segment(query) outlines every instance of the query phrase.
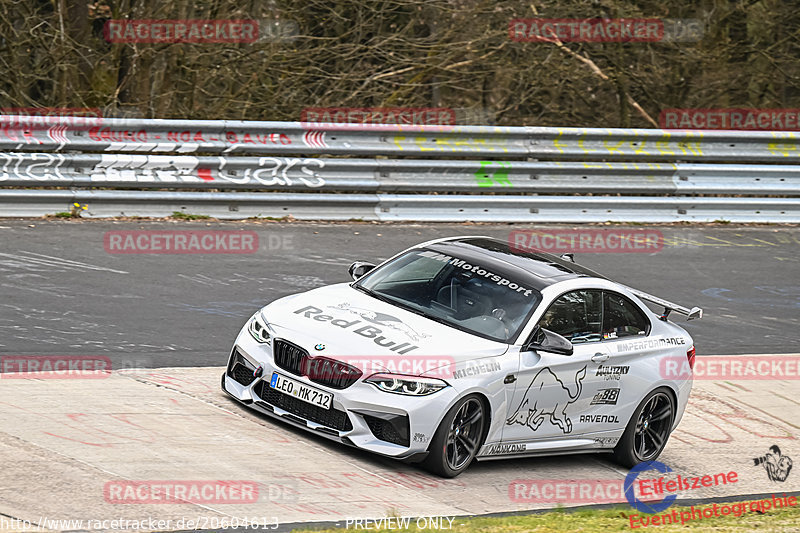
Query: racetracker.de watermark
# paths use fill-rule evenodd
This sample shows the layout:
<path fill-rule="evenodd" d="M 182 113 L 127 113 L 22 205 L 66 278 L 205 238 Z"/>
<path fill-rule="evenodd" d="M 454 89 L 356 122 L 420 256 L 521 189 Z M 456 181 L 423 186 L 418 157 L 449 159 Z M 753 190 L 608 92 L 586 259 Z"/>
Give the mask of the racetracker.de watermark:
<path fill-rule="evenodd" d="M 234 230 L 115 230 L 105 232 L 103 242 L 105 251 L 110 254 L 253 254 L 259 249 L 259 238 L 257 232 Z M 270 235 L 269 243 L 270 249 L 291 247 L 291 236 Z"/>
<path fill-rule="evenodd" d="M 704 32 L 704 25 L 699 19 L 624 18 L 587 18 L 583 19 L 539 18 L 513 19 L 509 22 L 509 36 L 512 41 L 521 42 L 628 42 L 636 43 L 653 42 L 696 42 L 702 39 Z"/>
<path fill-rule="evenodd" d="M 576 230 L 514 230 L 509 233 L 509 245 L 514 250 L 522 252 L 531 252 L 542 251 L 554 253 L 574 252 L 579 253 L 651 253 L 660 252 L 664 245 L 664 236 L 660 231 L 652 229 L 580 229 Z"/>
<path fill-rule="evenodd" d="M 174 480 L 142 481 L 119 480 L 105 482 L 103 489 L 104 501 L 111 504 L 178 504 L 183 503 L 206 504 L 251 504 L 259 501 L 259 484 L 255 481 L 227 480 Z"/>
<path fill-rule="evenodd" d="M 0 357 L 0 379 L 25 379 L 29 378 L 44 379 L 90 379 L 105 378 L 109 376 L 112 369 L 112 364 L 109 357 L 101 356 L 73 356 L 57 355 L 45 356 L 9 355 Z"/>
<path fill-rule="evenodd" d="M 307 358 L 302 370 L 303 375 L 315 379 L 331 379 L 341 374 L 338 365 L 343 363 L 359 369 L 363 376 L 385 373 L 413 376 L 425 375 L 426 377 L 443 378 L 453 378 L 455 370 L 455 361 L 452 356 L 396 355 L 336 355 L 332 356 L 317 356 Z"/>
<path fill-rule="evenodd" d="M 194 515 L 190 517 L 170 518 L 165 519 L 149 516 L 136 519 L 115 518 L 95 519 L 51 518 L 47 516 L 40 516 L 37 522 L 14 518 L 8 518 L 4 515 L 0 515 L 0 531 L 8 530 L 29 532 L 76 531 L 166 531 L 246 529 L 254 531 L 279 529 L 280 523 L 278 517 L 272 516 L 233 517 L 229 516 L 202 516 Z"/>
<path fill-rule="evenodd" d="M 759 109 L 737 108 L 699 109 L 685 109 L 676 108 L 661 110 L 659 117 L 659 126 L 663 129 L 694 129 L 737 130 L 800 131 L 800 109 Z"/>
<path fill-rule="evenodd" d="M 518 503 L 564 503 L 568 502 L 594 504 L 620 502 L 625 500 L 623 484 L 622 480 L 600 479 L 579 479 L 575 480 L 553 479 L 517 479 L 510 482 L 508 489 L 509 500 Z"/>
<path fill-rule="evenodd" d="M 71 126 L 76 127 L 101 125 L 103 120 L 101 110 L 97 108 L 61 107 L 43 107 L 39 108 L 27 107 L 6 107 L 0 109 L 0 115 L 4 115 L 0 121 L 0 127 L 6 130 L 6 135 L 10 134 L 7 128 L 50 129 L 56 122 L 61 126 Z"/>
<path fill-rule="evenodd" d="M 704 356 L 695 358 L 693 369 L 686 357 L 682 356 L 665 357 L 660 362 L 659 366 L 660 374 L 663 379 L 684 380 L 690 379 L 701 380 L 800 380 L 800 355 L 777 355 L 773 356 Z"/>
<path fill-rule="evenodd" d="M 140 19 L 136 20 L 126 19 L 110 19 L 105 24 L 103 30 L 105 40 L 114 43 L 252 43 L 257 41 L 259 37 L 259 25 L 257 20 L 248 19 L 226 20 L 198 19 L 171 20 L 161 19 Z"/>
<path fill-rule="evenodd" d="M 395 125 L 416 126 L 452 126 L 456 124 L 456 114 L 454 110 L 449 108 L 442 108 L 376 107 L 363 108 L 349 107 L 332 107 L 328 108 L 313 107 L 303 109 L 301 113 L 301 126 L 307 129 L 323 128 L 330 129 L 395 129 Z"/>

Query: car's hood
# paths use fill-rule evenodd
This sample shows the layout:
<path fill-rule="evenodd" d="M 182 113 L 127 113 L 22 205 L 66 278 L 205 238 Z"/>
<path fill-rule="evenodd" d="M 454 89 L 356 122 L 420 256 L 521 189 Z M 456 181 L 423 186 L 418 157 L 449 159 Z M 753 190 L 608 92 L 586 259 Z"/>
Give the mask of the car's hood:
<path fill-rule="evenodd" d="M 447 359 L 455 363 L 478 358 L 500 355 L 508 349 L 508 345 L 464 332 L 379 300 L 342 283 L 324 287 L 279 299 L 263 308 L 262 313 L 277 337 L 286 339 L 306 349 L 310 354 L 335 358 L 351 356 L 365 356 L 384 358 L 420 359 L 437 358 L 441 361 Z"/>

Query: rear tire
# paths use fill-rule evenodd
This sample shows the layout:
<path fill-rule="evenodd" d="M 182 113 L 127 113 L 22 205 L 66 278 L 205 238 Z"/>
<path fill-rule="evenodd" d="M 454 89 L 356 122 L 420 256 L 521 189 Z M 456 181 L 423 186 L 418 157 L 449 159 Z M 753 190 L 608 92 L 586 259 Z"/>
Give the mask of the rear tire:
<path fill-rule="evenodd" d="M 448 411 L 434 435 L 429 448 L 429 453 L 422 466 L 429 471 L 443 477 L 452 478 L 463 472 L 474 459 L 482 443 L 485 425 L 487 418 L 484 404 L 478 395 L 472 394 L 461 399 Z"/>
<path fill-rule="evenodd" d="M 663 450 L 669 438 L 675 418 L 675 407 L 673 399 L 668 389 L 660 388 L 649 393 L 636 409 L 613 452 L 614 460 L 620 465 L 631 468 L 642 462 L 655 460 Z"/>

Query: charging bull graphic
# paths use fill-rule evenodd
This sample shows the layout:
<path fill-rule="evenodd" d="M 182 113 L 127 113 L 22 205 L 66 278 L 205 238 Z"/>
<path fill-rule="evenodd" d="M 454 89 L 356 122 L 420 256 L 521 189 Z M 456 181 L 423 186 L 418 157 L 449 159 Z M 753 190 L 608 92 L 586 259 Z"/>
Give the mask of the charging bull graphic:
<path fill-rule="evenodd" d="M 754 466 L 763 465 L 770 480 L 775 481 L 784 482 L 787 478 L 792 468 L 792 459 L 785 455 L 782 455 L 778 445 L 774 445 L 769 448 L 769 452 L 763 456 L 753 459 Z"/>
<path fill-rule="evenodd" d="M 548 367 L 543 368 L 535 375 L 515 413 L 507 421 L 507 425 L 519 424 L 526 425 L 535 431 L 539 428 L 548 414 L 551 423 L 559 427 L 565 435 L 572 431 L 572 423 L 566 412 L 566 408 L 580 397 L 582 389 L 582 381 L 586 375 L 586 365 L 575 374 L 574 393 L 571 392 L 569 387 Z"/>
<path fill-rule="evenodd" d="M 330 308 L 344 310 L 359 316 L 364 320 L 370 323 L 390 328 L 403 333 L 414 341 L 418 341 L 422 338 L 429 338 L 430 335 L 423 333 L 419 333 L 396 317 L 383 313 L 373 311 L 368 309 L 351 306 L 349 303 L 342 303 L 335 306 L 329 306 Z"/>

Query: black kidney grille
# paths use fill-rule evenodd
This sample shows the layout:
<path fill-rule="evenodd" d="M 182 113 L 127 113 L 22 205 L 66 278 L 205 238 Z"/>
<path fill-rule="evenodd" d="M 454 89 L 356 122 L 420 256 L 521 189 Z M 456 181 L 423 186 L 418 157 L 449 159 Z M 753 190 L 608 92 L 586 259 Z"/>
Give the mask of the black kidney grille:
<path fill-rule="evenodd" d="M 298 376 L 307 376 L 312 382 L 336 389 L 345 389 L 357 381 L 362 375 L 361 369 L 343 362 L 325 357 L 312 357 L 303 349 L 287 341 L 276 339 L 274 343 L 274 360 L 278 367 Z"/>
<path fill-rule="evenodd" d="M 277 366 L 291 373 L 299 376 L 302 375 L 302 367 L 303 359 L 309 355 L 305 350 L 293 344 L 283 340 L 276 339 L 273 343 L 274 348 L 273 353 L 274 360 Z"/>

